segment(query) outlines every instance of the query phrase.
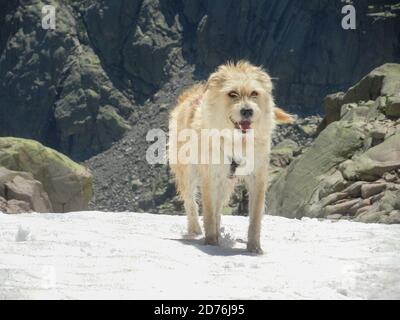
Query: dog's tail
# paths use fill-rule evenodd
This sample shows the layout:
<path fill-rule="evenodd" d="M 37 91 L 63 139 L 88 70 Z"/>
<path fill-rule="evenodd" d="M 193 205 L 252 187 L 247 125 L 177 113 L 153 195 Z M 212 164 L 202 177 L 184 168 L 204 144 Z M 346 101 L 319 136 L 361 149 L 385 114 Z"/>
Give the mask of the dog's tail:
<path fill-rule="evenodd" d="M 274 107 L 274 111 L 275 119 L 278 124 L 291 124 L 295 122 L 294 116 L 286 112 L 282 109 L 278 107 Z"/>

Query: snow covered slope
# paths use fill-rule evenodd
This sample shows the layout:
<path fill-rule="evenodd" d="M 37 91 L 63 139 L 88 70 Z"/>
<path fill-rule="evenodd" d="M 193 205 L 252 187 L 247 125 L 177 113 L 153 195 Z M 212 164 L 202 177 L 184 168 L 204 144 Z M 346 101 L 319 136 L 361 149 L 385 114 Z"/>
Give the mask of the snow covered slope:
<path fill-rule="evenodd" d="M 79 299 L 83 298 L 180 299 L 223 299 L 318 298 L 346 299 L 351 298 L 400 298 L 400 226 L 370 225 L 343 221 L 335 223 L 308 219 L 299 221 L 276 217 L 265 216 L 262 244 L 265 252 L 264 256 L 255 256 L 245 253 L 247 218 L 223 216 L 223 239 L 221 247 L 203 246 L 201 239 L 195 240 L 185 239 L 185 217 L 128 213 L 79 212 L 68 214 L 40 214 L 10 215 L 0 214 L 0 299 L 21 298 Z"/>

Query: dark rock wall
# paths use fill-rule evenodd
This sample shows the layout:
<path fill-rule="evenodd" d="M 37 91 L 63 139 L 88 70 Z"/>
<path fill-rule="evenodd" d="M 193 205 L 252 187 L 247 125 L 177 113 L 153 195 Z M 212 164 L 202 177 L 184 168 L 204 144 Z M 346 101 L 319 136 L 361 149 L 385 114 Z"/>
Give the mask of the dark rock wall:
<path fill-rule="evenodd" d="M 128 119 L 137 119 L 146 111 L 140 107 L 187 64 L 193 65 L 196 78 L 203 78 L 219 64 L 229 59 L 246 58 L 257 64 L 263 64 L 275 79 L 277 102 L 292 111 L 307 114 L 322 112 L 321 101 L 326 94 L 346 88 L 375 67 L 386 62 L 400 62 L 400 7 L 391 0 L 359 0 L 355 4 L 357 11 L 357 29 L 345 31 L 341 26 L 341 9 L 344 3 L 338 0 L 218 0 L 210 1 L 174 0 L 92 0 L 88 1 L 62 0 L 0 1 L 0 135 L 13 135 L 37 139 L 77 159 L 83 159 L 106 149 L 129 129 Z M 57 6 L 57 30 L 47 31 L 40 28 L 41 6 L 49 3 Z"/>
<path fill-rule="evenodd" d="M 343 30 L 341 24 L 343 3 L 339 1 L 250 0 L 183 1 L 167 1 L 146 0 L 142 1 L 117 1 L 112 5 L 106 2 L 98 1 L 86 10 L 84 16 L 92 42 L 98 49 L 105 65 L 114 71 L 141 98 L 151 96 L 185 61 L 195 65 L 198 76 L 203 78 L 218 65 L 230 59 L 246 58 L 267 68 L 276 79 L 276 94 L 279 102 L 301 113 L 318 113 L 322 97 L 333 91 L 346 88 L 372 69 L 386 62 L 394 62 L 400 60 L 400 16 L 390 16 L 378 15 L 386 10 L 400 12 L 397 8 L 389 6 L 392 1 L 359 1 L 355 4 L 357 12 L 357 30 Z"/>
<path fill-rule="evenodd" d="M 0 67 L 0 135 L 6 135 L 30 138 L 40 141 L 69 155 L 76 159 L 86 158 L 109 147 L 113 141 L 118 140 L 129 127 L 125 120 L 133 113 L 133 104 L 122 92 L 116 89 L 103 68 L 101 62 L 89 43 L 85 41 L 86 33 L 72 8 L 58 1 L 23 1 L 14 6 L 2 2 L 2 24 Z M 55 30 L 45 30 L 41 27 L 42 7 L 46 3 L 57 5 Z"/>
<path fill-rule="evenodd" d="M 323 0 L 300 1 L 286 0 L 278 1 L 208 1 L 207 6 L 197 25 L 195 41 L 195 61 L 199 69 L 209 70 L 227 59 L 245 57 L 256 63 L 263 64 L 276 79 L 276 95 L 279 103 L 300 113 L 312 113 L 319 111 L 320 101 L 323 96 L 333 91 L 346 88 L 372 69 L 387 61 L 398 61 L 400 57 L 400 17 L 377 19 L 369 15 L 367 4 L 371 4 L 375 1 L 355 1 L 357 13 L 357 30 L 343 30 L 341 26 L 343 3 L 339 1 Z"/>

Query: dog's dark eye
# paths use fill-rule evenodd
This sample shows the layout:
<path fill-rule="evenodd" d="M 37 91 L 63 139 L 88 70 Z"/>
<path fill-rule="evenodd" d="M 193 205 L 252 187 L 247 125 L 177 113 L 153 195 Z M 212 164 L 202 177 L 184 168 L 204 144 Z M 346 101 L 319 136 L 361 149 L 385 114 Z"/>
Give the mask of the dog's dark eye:
<path fill-rule="evenodd" d="M 230 91 L 228 94 L 229 97 L 232 98 L 237 98 L 239 96 L 237 92 L 235 91 Z"/>
<path fill-rule="evenodd" d="M 258 92 L 257 91 L 253 91 L 251 94 L 252 99 L 253 98 L 256 98 L 258 96 Z"/>

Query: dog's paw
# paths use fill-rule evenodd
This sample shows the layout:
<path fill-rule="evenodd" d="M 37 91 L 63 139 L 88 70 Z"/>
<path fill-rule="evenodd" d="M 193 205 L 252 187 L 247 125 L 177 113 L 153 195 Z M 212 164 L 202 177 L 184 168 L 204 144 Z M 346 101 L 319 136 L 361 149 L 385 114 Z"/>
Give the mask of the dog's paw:
<path fill-rule="evenodd" d="M 200 226 L 198 225 L 196 226 L 192 226 L 188 227 L 188 235 L 190 236 L 194 236 L 194 237 L 202 235 L 202 230 Z"/>
<path fill-rule="evenodd" d="M 247 245 L 247 251 L 254 254 L 261 255 L 264 253 L 260 245 L 259 244 L 255 244 L 249 243 Z"/>
<path fill-rule="evenodd" d="M 205 241 L 205 245 L 209 245 L 216 246 L 218 245 L 218 237 L 216 236 L 206 236 Z"/>

